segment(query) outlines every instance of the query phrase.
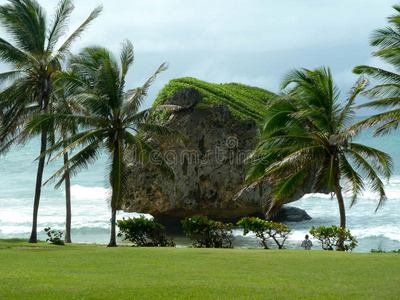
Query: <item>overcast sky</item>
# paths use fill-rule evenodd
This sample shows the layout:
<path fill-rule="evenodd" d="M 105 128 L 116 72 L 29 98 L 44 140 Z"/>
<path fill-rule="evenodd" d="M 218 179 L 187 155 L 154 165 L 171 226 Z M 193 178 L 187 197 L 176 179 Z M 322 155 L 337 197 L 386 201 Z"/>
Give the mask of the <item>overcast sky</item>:
<path fill-rule="evenodd" d="M 169 62 L 170 68 L 159 76 L 150 91 L 145 107 L 150 107 L 159 90 L 171 79 L 188 76 L 215 83 L 239 82 L 264 88 L 278 93 L 282 76 L 291 69 L 302 67 L 312 69 L 322 65 L 330 66 L 344 97 L 358 77 L 350 72 L 354 66 L 362 64 L 382 66 L 380 62 L 370 56 L 374 49 L 369 46 L 369 36 L 373 30 L 387 26 L 386 18 L 394 13 L 393 6 L 397 1 L 385 0 L 287 0 L 283 1 L 257 0 L 204 0 L 200 1 L 182 0 L 86 0 L 75 1 L 75 9 L 70 24 L 71 31 L 77 27 L 97 5 L 103 4 L 104 9 L 100 17 L 94 21 L 92 26 L 72 50 L 77 51 L 85 46 L 96 44 L 105 46 L 118 53 L 122 41 L 129 39 L 135 46 L 135 62 L 128 76 L 126 88 L 141 86 L 162 62 Z M 38 0 L 46 9 L 50 19 L 58 2 L 57 0 Z M 1 5 L 8 2 L 0 0 Z"/>

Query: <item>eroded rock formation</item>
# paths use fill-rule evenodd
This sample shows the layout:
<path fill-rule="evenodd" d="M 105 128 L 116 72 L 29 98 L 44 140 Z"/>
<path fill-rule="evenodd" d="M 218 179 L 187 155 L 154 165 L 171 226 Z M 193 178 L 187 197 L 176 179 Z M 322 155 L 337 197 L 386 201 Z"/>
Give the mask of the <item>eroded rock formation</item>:
<path fill-rule="evenodd" d="M 125 211 L 151 214 L 163 223 L 172 223 L 195 214 L 203 214 L 215 219 L 232 221 L 244 216 L 255 215 L 262 215 L 262 203 L 264 195 L 268 192 L 268 185 L 264 184 L 244 192 L 237 198 L 238 192 L 245 186 L 245 166 L 243 160 L 254 148 L 257 142 L 258 134 L 258 126 L 253 119 L 238 119 L 225 105 L 205 104 L 200 93 L 194 88 L 187 88 L 175 94 L 168 100 L 169 104 L 179 105 L 181 109 L 172 113 L 164 124 L 182 133 L 186 138 L 187 143 L 186 147 L 180 139 L 175 137 L 150 135 L 145 136 L 148 143 L 161 152 L 175 173 L 175 182 L 170 181 L 160 172 L 160 168 L 149 163 L 142 165 L 132 163 L 129 169 L 129 186 L 131 196 L 125 207 Z"/>

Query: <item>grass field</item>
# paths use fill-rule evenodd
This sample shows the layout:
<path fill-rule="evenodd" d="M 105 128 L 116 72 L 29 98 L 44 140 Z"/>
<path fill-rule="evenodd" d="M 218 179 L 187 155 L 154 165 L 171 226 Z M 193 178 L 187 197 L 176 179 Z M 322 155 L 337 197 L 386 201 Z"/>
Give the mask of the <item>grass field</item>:
<path fill-rule="evenodd" d="M 0 299 L 244 299 L 400 299 L 400 255 L 391 253 L 380 254 L 331 252 L 325 251 L 216 249 L 170 248 L 137 248 L 129 247 L 107 248 L 101 245 L 78 245 L 56 246 L 40 243 L 34 247 L 24 241 L 14 240 L 0 240 Z"/>

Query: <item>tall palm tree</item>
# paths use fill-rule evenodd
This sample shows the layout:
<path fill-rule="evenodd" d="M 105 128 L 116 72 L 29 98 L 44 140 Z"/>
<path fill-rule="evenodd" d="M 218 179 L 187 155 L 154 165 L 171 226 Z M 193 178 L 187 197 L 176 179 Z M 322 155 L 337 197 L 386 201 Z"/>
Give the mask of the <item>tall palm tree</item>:
<path fill-rule="evenodd" d="M 0 6 L 0 23 L 6 31 L 10 37 L 10 42 L 0 37 L 0 58 L 11 66 L 12 71 L 0 74 L 0 79 L 9 83 L 0 94 L 0 113 L 1 117 L 0 132 L 0 151 L 4 152 L 16 141 L 21 128 L 31 117 L 40 113 L 50 113 L 53 89 L 54 77 L 61 69 L 61 65 L 74 41 L 87 29 L 89 25 L 101 12 L 101 6 L 94 9 L 87 19 L 58 47 L 60 38 L 66 34 L 68 19 L 74 8 L 72 0 L 60 0 L 52 24 L 48 26 L 43 8 L 34 0 L 9 0 L 7 4 Z M 37 243 L 37 219 L 41 192 L 43 172 L 46 158 L 42 155 L 39 160 L 36 181 L 33 214 L 32 230 L 29 243 Z M 41 139 L 40 154 L 46 151 L 48 135 L 52 128 L 39 132 Z"/>
<path fill-rule="evenodd" d="M 65 177 L 64 171 L 67 165 L 71 174 L 75 174 L 97 158 L 102 148 L 106 149 L 110 156 L 110 168 L 109 181 L 111 188 L 110 206 L 111 210 L 111 236 L 108 246 L 113 247 L 117 246 L 116 241 L 115 223 L 117 209 L 122 206 L 127 197 L 126 174 L 126 154 L 128 150 L 139 161 L 143 162 L 151 156 L 152 160 L 160 164 L 170 177 L 175 177 L 173 172 L 159 154 L 152 149 L 136 132 L 178 135 L 183 138 L 179 133 L 167 127 L 150 123 L 146 121 L 154 109 L 149 109 L 139 112 L 139 108 L 143 102 L 148 89 L 158 74 L 166 69 L 166 63 L 162 64 L 159 68 L 142 87 L 125 91 L 125 77 L 134 60 L 132 44 L 128 41 L 123 44 L 120 59 L 116 59 L 107 49 L 98 47 L 87 48 L 71 59 L 71 71 L 59 74 L 58 81 L 74 93 L 74 100 L 86 109 L 87 113 L 73 115 L 69 114 L 45 114 L 37 116 L 26 128 L 29 133 L 34 134 L 49 127 L 53 122 L 57 123 L 62 122 L 66 127 L 78 125 L 83 131 L 68 138 L 50 147 L 48 151 L 62 150 L 55 158 L 70 149 L 81 147 L 79 152 L 69 159 L 68 163 L 51 177 L 50 180 L 61 175 L 60 183 Z M 162 108 L 173 109 L 177 106 L 163 106 Z"/>
<path fill-rule="evenodd" d="M 379 197 L 378 209 L 386 199 L 383 184 L 377 173 L 381 173 L 386 179 L 391 175 L 392 161 L 389 155 L 376 149 L 351 141 L 360 132 L 351 130 L 347 126 L 354 116 L 354 105 L 356 96 L 365 89 L 368 83 L 366 79 L 361 78 L 349 93 L 346 101 L 343 106 L 339 102 L 339 91 L 334 82 L 329 68 L 319 68 L 312 71 L 304 69 L 294 70 L 285 77 L 282 88 L 287 88 L 285 95 L 275 101 L 269 106 L 266 116 L 266 120 L 261 133 L 261 141 L 248 159 L 247 177 L 249 181 L 266 179 L 272 186 L 272 192 L 265 200 L 266 210 L 269 215 L 273 214 L 284 204 L 290 202 L 291 197 L 297 192 L 299 188 L 310 182 L 310 176 L 315 176 L 314 183 L 312 187 L 313 192 L 317 192 L 324 188 L 328 188 L 331 194 L 336 196 L 338 202 L 340 215 L 340 227 L 346 228 L 346 219 L 342 188 L 342 182 L 346 184 L 346 189 L 352 193 L 350 206 L 354 205 L 360 192 L 364 189 L 363 175 L 371 185 L 372 189 Z"/>
<path fill-rule="evenodd" d="M 73 94 L 61 84 L 57 84 L 57 80 L 55 80 L 55 85 L 53 94 L 54 102 L 52 106 L 53 113 L 58 114 L 73 114 L 84 113 L 89 114 L 85 109 L 76 102 L 71 100 Z M 69 151 L 64 151 L 63 156 L 64 166 L 65 164 L 64 173 L 64 180 L 66 200 L 66 217 L 64 239 L 64 243 L 72 243 L 71 236 L 72 211 L 71 202 L 71 192 L 70 173 L 68 164 L 69 158 Z M 62 122 L 53 125 L 54 130 L 51 137 L 51 145 L 54 145 L 56 138 L 64 139 L 78 133 L 78 125 L 71 123 L 65 124 Z M 61 186 L 62 180 L 55 185 L 56 190 Z"/>
<path fill-rule="evenodd" d="M 53 95 L 55 100 L 52 107 L 53 113 L 58 114 L 71 114 L 79 112 L 82 112 L 82 108 L 77 105 L 73 102 L 69 101 L 71 96 L 68 90 L 66 90 L 63 86 L 59 86 L 58 87 L 56 83 L 55 88 Z M 71 191 L 70 174 L 68 164 L 69 157 L 69 153 L 70 152 L 66 151 L 63 153 L 64 165 L 66 165 L 64 172 L 64 177 L 66 204 L 66 217 L 64 239 L 64 243 L 72 243 L 71 236 L 72 209 L 71 206 Z M 58 134 L 58 139 L 65 139 L 70 136 L 78 132 L 78 126 L 75 124 L 63 124 L 62 122 L 54 125 L 55 132 L 52 134 Z M 54 145 L 55 137 L 52 137 L 52 145 Z M 61 184 L 57 184 L 54 188 L 58 188 Z"/>
<path fill-rule="evenodd" d="M 365 126 L 363 127 L 377 126 L 375 135 L 387 134 L 392 130 L 398 127 L 400 120 L 400 29 L 400 5 L 396 5 L 392 7 L 396 10 L 396 14 L 388 18 L 390 26 L 385 28 L 374 31 L 371 37 L 370 44 L 379 49 L 372 54 L 392 66 L 393 71 L 384 70 L 379 68 L 364 65 L 355 67 L 352 71 L 357 74 L 365 74 L 381 81 L 383 83 L 363 93 L 373 99 L 377 99 L 359 106 L 360 107 L 367 107 L 376 108 L 380 110 L 387 110 L 370 117 L 358 123 L 357 126 Z"/>

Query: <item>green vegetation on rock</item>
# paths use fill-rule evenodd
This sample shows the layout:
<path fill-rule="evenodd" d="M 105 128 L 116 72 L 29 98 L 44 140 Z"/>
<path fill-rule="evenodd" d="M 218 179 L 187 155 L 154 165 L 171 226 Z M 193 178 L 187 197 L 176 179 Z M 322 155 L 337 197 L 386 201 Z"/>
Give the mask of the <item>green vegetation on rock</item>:
<path fill-rule="evenodd" d="M 275 94 L 261 88 L 248 86 L 243 84 L 235 83 L 220 84 L 210 83 L 189 77 L 172 79 L 159 93 L 153 104 L 155 106 L 166 104 L 168 99 L 176 93 L 186 88 L 192 87 L 197 89 L 203 97 L 204 104 L 224 104 L 230 109 L 234 117 L 237 117 L 241 119 L 251 118 L 260 124 L 264 119 L 266 109 L 266 105 L 275 95 Z"/>

